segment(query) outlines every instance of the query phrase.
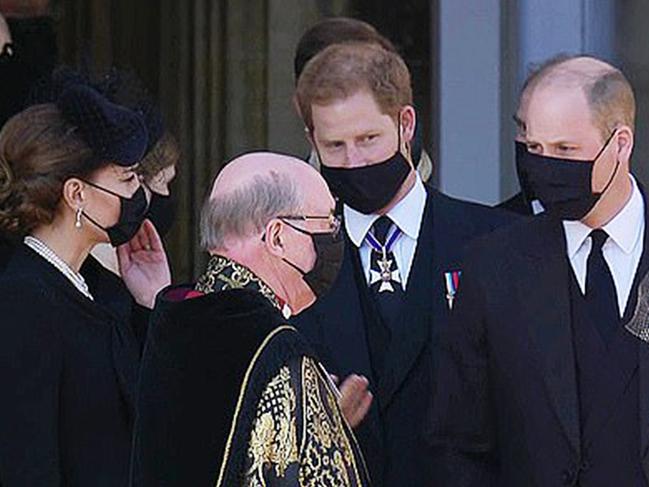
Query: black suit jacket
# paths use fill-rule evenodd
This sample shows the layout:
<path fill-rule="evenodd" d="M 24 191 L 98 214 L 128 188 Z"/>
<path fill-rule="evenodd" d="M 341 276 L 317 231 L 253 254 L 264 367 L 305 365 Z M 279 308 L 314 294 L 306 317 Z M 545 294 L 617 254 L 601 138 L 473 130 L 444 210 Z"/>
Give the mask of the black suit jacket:
<path fill-rule="evenodd" d="M 546 214 L 515 223 L 476 242 L 468 250 L 462 284 L 452 318 L 439 341 L 436 389 L 430 433 L 432 442 L 440 448 L 439 455 L 447 455 L 436 474 L 440 486 L 541 486 L 560 485 L 572 478 L 575 471 L 583 467 L 577 379 L 571 322 L 570 288 L 571 268 L 565 249 L 565 239 L 561 222 Z M 639 362 L 639 427 L 641 442 L 638 457 L 642 460 L 645 476 L 649 476 L 649 346 L 638 346 Z M 645 249 L 627 305 L 626 319 L 635 308 L 637 286 L 649 266 L 646 249 L 649 245 L 649 235 L 646 229 L 644 239 Z M 610 479 L 615 479 L 616 472 L 610 472 Z"/>
<path fill-rule="evenodd" d="M 462 269 L 463 248 L 469 240 L 511 220 L 510 214 L 451 198 L 427 187 L 427 199 L 415 255 L 408 282 L 401 334 L 392 340 L 385 361 L 382 383 L 377 383 L 372 375 L 364 321 L 366 317 L 362 296 L 368 287 L 361 270 L 357 248 L 347 237 L 345 257 L 338 279 L 330 293 L 295 319 L 298 327 L 316 349 L 328 371 L 344 378 L 352 372 L 368 377 L 375 399 L 368 415 L 358 429 L 357 434 L 375 486 L 424 486 L 429 484 L 431 453 L 422 431 L 429 408 L 432 363 L 431 340 L 433 330 L 448 318 L 449 310 L 444 279 L 444 272 Z"/>

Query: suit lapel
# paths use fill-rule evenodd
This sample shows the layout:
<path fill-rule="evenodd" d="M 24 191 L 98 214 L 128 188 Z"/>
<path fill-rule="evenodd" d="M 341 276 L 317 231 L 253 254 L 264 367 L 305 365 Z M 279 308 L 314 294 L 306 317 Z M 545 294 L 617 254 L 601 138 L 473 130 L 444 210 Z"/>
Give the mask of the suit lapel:
<path fill-rule="evenodd" d="M 524 308 L 521 312 L 527 317 L 529 330 L 536 347 L 550 398 L 559 421 L 572 447 L 579 455 L 581 448 L 577 384 L 571 324 L 571 314 L 569 292 L 570 266 L 565 249 L 565 239 L 560 222 L 543 215 L 530 224 L 525 258 L 529 261 L 519 268 L 524 270 L 516 277 L 518 281 L 515 287 L 521 294 L 517 297 Z"/>

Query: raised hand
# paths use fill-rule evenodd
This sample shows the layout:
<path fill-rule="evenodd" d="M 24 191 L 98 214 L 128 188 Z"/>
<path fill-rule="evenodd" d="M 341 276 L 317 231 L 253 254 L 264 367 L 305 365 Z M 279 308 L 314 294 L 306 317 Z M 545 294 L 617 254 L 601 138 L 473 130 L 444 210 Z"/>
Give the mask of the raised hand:
<path fill-rule="evenodd" d="M 345 379 L 339 389 L 340 395 L 338 402 L 345 418 L 352 428 L 356 428 L 362 421 L 366 415 L 371 405 L 373 399 L 373 395 L 368 389 L 369 381 L 363 376 L 352 374 Z"/>
<path fill-rule="evenodd" d="M 11 43 L 12 41 L 11 33 L 5 18 L 0 12 L 0 52 L 3 50 L 5 45 Z"/>
<path fill-rule="evenodd" d="M 153 308 L 157 293 L 171 282 L 170 272 L 167 257 L 161 240 L 153 224 L 147 218 L 136 235 L 127 243 L 117 248 L 117 253 L 120 272 L 123 280 L 137 303 L 148 308 Z"/>

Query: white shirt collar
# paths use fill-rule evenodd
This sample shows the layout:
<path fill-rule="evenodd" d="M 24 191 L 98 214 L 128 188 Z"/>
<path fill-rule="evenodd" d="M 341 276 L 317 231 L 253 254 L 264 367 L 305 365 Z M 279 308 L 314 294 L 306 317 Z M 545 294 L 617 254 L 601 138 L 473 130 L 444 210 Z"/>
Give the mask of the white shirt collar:
<path fill-rule="evenodd" d="M 417 173 L 415 181 L 413 186 L 403 199 L 396 204 L 387 214 L 403 233 L 412 239 L 417 240 L 419 233 L 426 201 L 426 191 L 419 175 Z M 376 214 L 364 214 L 344 204 L 344 213 L 345 227 L 348 235 L 354 244 L 358 247 L 360 247 L 367 233 L 380 215 Z"/>
<path fill-rule="evenodd" d="M 644 217 L 644 202 L 640 191 L 634 177 L 630 175 L 632 186 L 632 192 L 631 196 L 626 204 L 622 209 L 612 220 L 602 227 L 611 238 L 624 253 L 630 254 L 641 236 L 643 226 L 642 224 Z M 589 227 L 580 221 L 570 221 L 564 220 L 563 224 L 565 231 L 567 246 L 568 257 L 572 259 L 579 250 L 593 229 Z"/>

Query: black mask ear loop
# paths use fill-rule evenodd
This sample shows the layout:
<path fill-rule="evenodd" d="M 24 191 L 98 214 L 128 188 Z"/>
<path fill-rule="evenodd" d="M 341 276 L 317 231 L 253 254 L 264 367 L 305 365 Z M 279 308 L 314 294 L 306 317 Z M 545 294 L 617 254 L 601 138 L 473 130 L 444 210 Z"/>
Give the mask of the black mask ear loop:
<path fill-rule="evenodd" d="M 117 198 L 120 203 L 120 212 L 122 205 L 122 200 L 132 198 L 135 193 L 135 191 L 131 197 L 127 198 L 111 190 L 96 184 L 84 179 L 80 178 L 83 182 L 105 193 L 113 196 Z M 90 221 L 94 225 L 107 233 L 110 227 L 105 227 L 98 222 L 84 211 L 82 209 L 82 215 Z M 151 201 L 147 201 L 147 211 L 149 206 L 150 202 Z M 136 192 L 140 189 L 141 188 L 137 188 Z M 142 183 L 140 187 L 144 186 Z"/>
<path fill-rule="evenodd" d="M 304 271 L 294 263 L 283 257 L 282 256 L 282 261 L 289 265 L 295 270 L 303 277 L 308 273 Z M 280 220 L 282 221 L 291 228 L 299 232 L 312 238 L 312 234 L 311 233 L 296 226 L 285 220 Z"/>
<path fill-rule="evenodd" d="M 302 270 L 292 263 L 283 257 L 281 260 L 286 263 L 288 264 L 296 270 L 303 277 L 306 273 L 302 271 Z M 288 298 L 289 294 L 283 282 L 283 281 L 280 280 L 280 284 L 284 293 Z M 262 242 L 266 243 L 266 229 L 264 229 L 264 232 L 261 237 Z M 276 269 L 276 264 L 273 260 L 272 264 Z M 287 224 L 289 223 L 285 222 L 283 222 Z M 290 307 L 289 305 L 289 309 L 290 311 Z M 294 228 L 296 227 L 291 227 Z"/>
<path fill-rule="evenodd" d="M 121 195 L 106 188 L 104 188 L 96 184 L 84 179 L 80 179 L 85 183 L 92 187 L 93 187 L 107 194 L 117 197 L 120 204 L 120 212 L 121 210 Z M 103 226 L 97 221 L 85 212 L 85 210 L 82 210 L 81 214 L 89 221 L 98 228 L 105 232 L 108 232 L 108 227 Z"/>
<path fill-rule="evenodd" d="M 406 146 L 406 155 L 401 150 L 401 127 L 403 126 L 401 122 L 401 111 L 398 115 L 397 125 L 398 133 L 398 142 L 397 151 L 402 154 L 403 157 L 409 162 L 414 170 L 417 161 L 412 161 L 412 153 L 411 148 L 409 142 L 405 142 Z"/>
<path fill-rule="evenodd" d="M 304 230 L 298 228 L 283 220 L 280 220 L 284 223 L 294 229 L 305 234 L 310 235 L 309 233 Z M 282 261 L 286 262 L 302 274 L 304 274 L 304 272 L 292 263 L 284 258 L 282 258 Z M 265 230 L 261 237 L 261 241 L 265 243 L 266 241 L 266 232 Z"/>
<path fill-rule="evenodd" d="M 612 174 L 604 188 L 601 192 L 595 194 L 602 196 L 610 187 L 616 175 L 620 165 L 619 157 L 616 156 L 616 165 L 614 170 Z M 617 128 L 611 134 L 607 140 L 604 145 L 600 150 L 595 158 L 593 163 L 595 163 L 610 143 L 614 136 L 617 132 Z"/>

